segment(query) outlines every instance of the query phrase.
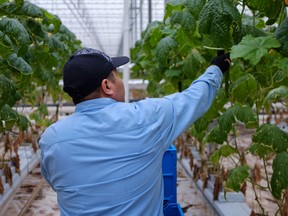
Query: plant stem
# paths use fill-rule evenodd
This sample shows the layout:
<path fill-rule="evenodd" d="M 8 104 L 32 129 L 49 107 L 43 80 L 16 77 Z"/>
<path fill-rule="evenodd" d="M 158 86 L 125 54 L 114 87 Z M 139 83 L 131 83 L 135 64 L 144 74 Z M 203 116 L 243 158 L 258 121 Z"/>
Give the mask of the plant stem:
<path fill-rule="evenodd" d="M 249 177 L 251 178 L 249 178 L 252 185 L 252 187 L 255 197 L 255 199 L 262 212 L 263 216 L 265 212 L 264 208 L 261 203 L 257 194 L 255 186 L 256 186 L 255 182 L 254 182 L 253 178 Z"/>
<path fill-rule="evenodd" d="M 267 183 L 267 187 L 272 194 L 272 191 L 269 180 L 267 168 L 267 162 L 263 157 L 263 162 L 264 166 L 265 176 Z"/>

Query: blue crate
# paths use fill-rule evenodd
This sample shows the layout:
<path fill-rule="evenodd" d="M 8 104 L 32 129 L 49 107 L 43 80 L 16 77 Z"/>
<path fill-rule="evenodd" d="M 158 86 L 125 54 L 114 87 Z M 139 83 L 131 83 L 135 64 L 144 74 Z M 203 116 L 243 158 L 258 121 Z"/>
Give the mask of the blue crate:
<path fill-rule="evenodd" d="M 184 216 L 183 210 L 182 209 L 178 203 L 169 203 L 163 206 L 163 212 L 164 216 Z"/>
<path fill-rule="evenodd" d="M 176 149 L 174 145 L 171 145 L 167 150 L 164 155 L 162 161 L 162 171 L 164 183 L 164 204 L 167 203 L 176 203 L 177 201 L 177 153 Z"/>

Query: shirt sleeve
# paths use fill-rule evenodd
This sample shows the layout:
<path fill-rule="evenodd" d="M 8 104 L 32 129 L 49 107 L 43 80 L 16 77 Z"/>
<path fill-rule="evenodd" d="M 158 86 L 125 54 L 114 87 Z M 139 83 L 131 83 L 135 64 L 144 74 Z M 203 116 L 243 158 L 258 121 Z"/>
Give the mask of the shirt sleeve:
<path fill-rule="evenodd" d="M 177 93 L 164 97 L 165 103 L 164 101 L 160 102 L 163 112 L 158 112 L 159 115 L 166 115 L 164 118 L 169 120 L 171 123 L 169 128 L 163 129 L 166 130 L 167 138 L 167 147 L 185 130 L 190 126 L 209 109 L 215 97 L 217 92 L 221 86 L 223 75 L 218 66 L 209 66 L 203 74 L 196 80 L 187 89 L 182 92 Z"/>

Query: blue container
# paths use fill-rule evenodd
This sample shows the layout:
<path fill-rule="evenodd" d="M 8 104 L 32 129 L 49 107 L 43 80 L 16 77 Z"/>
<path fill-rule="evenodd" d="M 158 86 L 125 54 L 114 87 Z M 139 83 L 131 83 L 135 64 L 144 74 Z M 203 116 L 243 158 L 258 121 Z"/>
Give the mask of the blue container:
<path fill-rule="evenodd" d="M 184 214 L 179 204 L 177 203 L 169 203 L 163 206 L 163 210 L 164 216 L 184 216 Z"/>
<path fill-rule="evenodd" d="M 177 157 L 177 153 L 176 149 L 174 145 L 171 145 L 167 150 L 164 155 L 162 161 L 162 171 L 164 183 L 164 204 L 169 203 L 177 203 Z"/>

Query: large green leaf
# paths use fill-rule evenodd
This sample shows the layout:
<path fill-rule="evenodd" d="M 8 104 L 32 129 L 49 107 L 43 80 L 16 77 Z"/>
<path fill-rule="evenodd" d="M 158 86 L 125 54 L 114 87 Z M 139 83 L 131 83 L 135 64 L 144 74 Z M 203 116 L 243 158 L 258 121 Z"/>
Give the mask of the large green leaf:
<path fill-rule="evenodd" d="M 178 24 L 181 25 L 181 26 L 187 35 L 187 36 L 191 37 L 193 34 L 196 28 L 196 21 L 195 19 L 187 9 L 182 10 L 184 11 L 173 11 L 171 17 L 171 21 L 170 21 L 172 25 Z"/>
<path fill-rule="evenodd" d="M 209 0 L 205 5 L 199 16 L 199 33 L 208 35 L 207 41 L 212 44 L 206 44 L 204 45 L 217 47 L 230 48 L 233 44 L 232 39 L 232 35 L 235 28 L 241 28 L 241 17 L 239 12 L 231 0 Z"/>
<path fill-rule="evenodd" d="M 221 157 L 227 157 L 235 153 L 237 153 L 237 149 L 229 145 L 224 145 L 222 146 L 211 155 L 211 160 L 214 165 L 217 165 L 218 164 Z"/>
<path fill-rule="evenodd" d="M 257 82 L 254 77 L 250 74 L 246 74 L 238 79 L 233 83 L 232 82 L 231 89 L 232 97 L 236 99 L 238 102 L 242 103 L 249 97 L 258 97 L 257 92 Z"/>
<path fill-rule="evenodd" d="M 27 75 L 31 74 L 33 72 L 31 66 L 22 58 L 17 56 L 17 54 L 13 53 L 15 54 L 11 54 L 7 59 L 8 64 L 15 69 L 21 72 L 22 74 Z"/>
<path fill-rule="evenodd" d="M 266 21 L 266 24 L 271 25 L 275 23 L 280 14 L 280 12 L 282 8 L 282 0 L 272 0 L 274 1 L 268 0 L 248 0 L 250 1 L 246 1 L 247 5 L 250 9 L 257 10 L 261 12 L 270 19 Z"/>
<path fill-rule="evenodd" d="M 288 150 L 288 134 L 276 126 L 275 125 L 267 124 L 262 124 L 257 130 L 255 134 L 253 134 L 252 139 L 253 142 L 268 146 L 271 146 L 275 152 L 279 153 Z"/>
<path fill-rule="evenodd" d="M 20 10 L 17 11 L 17 14 L 20 15 L 24 15 L 30 17 L 37 18 L 35 17 L 43 18 L 44 16 L 44 14 L 40 7 L 36 6 L 35 4 L 31 3 L 28 1 L 24 1 L 24 3 Z"/>
<path fill-rule="evenodd" d="M 156 50 L 156 56 L 160 62 L 164 65 L 167 65 L 169 57 L 170 59 L 171 57 L 171 55 L 175 54 L 175 51 L 178 45 L 178 44 L 172 37 L 168 36 L 162 39 L 161 39 L 157 45 Z"/>
<path fill-rule="evenodd" d="M 21 48 L 22 47 L 26 47 L 30 44 L 30 40 L 29 35 L 27 31 L 23 25 L 16 19 L 12 18 L 5 17 L 1 19 L 0 20 L 0 31 L 4 32 L 14 43 L 17 47 Z"/>
<path fill-rule="evenodd" d="M 281 99 L 286 100 L 284 99 L 288 98 L 288 87 L 284 86 L 280 86 L 280 87 L 273 89 L 268 93 L 265 99 L 265 101 L 272 102 L 276 102 L 280 100 Z"/>
<path fill-rule="evenodd" d="M 236 192 L 239 192 L 243 183 L 244 183 L 249 176 L 249 167 L 247 166 L 242 166 L 234 168 L 233 169 L 229 171 L 229 174 L 225 187 L 231 189 Z"/>
<path fill-rule="evenodd" d="M 275 36 L 281 43 L 281 50 L 283 55 L 287 57 L 288 55 L 288 17 L 286 17 L 284 21 L 279 25 L 275 32 Z"/>
<path fill-rule="evenodd" d="M 272 195 L 276 198 L 279 199 L 281 198 L 281 191 L 288 188 L 288 180 L 287 182 L 288 176 L 288 153 L 286 152 L 282 152 L 278 154 L 277 154 L 273 162 L 272 169 L 273 167 L 273 172 L 271 180 Z"/>
<path fill-rule="evenodd" d="M 184 6 L 183 7 L 182 2 L 176 1 L 178 2 L 170 2 L 166 4 L 165 9 L 164 20 L 166 20 L 166 19 L 171 17 L 173 11 L 182 11 L 182 10 Z"/>
<path fill-rule="evenodd" d="M 215 142 L 220 144 L 227 140 L 228 134 L 229 133 L 236 122 L 244 123 L 245 124 L 247 128 L 252 128 L 257 126 L 258 124 L 257 120 L 257 116 L 256 114 L 251 107 L 245 106 L 235 105 L 229 108 L 220 116 L 218 126 L 217 126 L 211 130 L 207 137 L 207 141 L 210 142 Z"/>
<path fill-rule="evenodd" d="M 184 4 L 184 5 L 188 10 L 195 18 L 196 19 L 198 19 L 199 15 L 203 8 L 206 2 L 206 0 L 185 0 L 183 4 Z"/>
<path fill-rule="evenodd" d="M 281 45 L 279 41 L 273 37 L 259 37 L 255 38 L 250 35 L 246 35 L 239 44 L 232 47 L 230 57 L 232 59 L 238 58 L 242 58 L 249 61 L 251 65 L 255 65 L 259 62 L 262 57 L 268 53 L 269 49 L 274 48 L 280 47 Z"/>

